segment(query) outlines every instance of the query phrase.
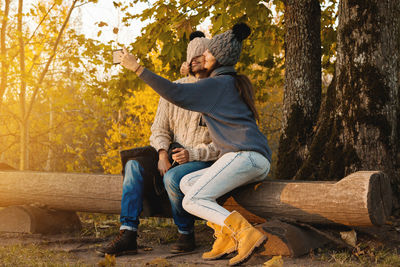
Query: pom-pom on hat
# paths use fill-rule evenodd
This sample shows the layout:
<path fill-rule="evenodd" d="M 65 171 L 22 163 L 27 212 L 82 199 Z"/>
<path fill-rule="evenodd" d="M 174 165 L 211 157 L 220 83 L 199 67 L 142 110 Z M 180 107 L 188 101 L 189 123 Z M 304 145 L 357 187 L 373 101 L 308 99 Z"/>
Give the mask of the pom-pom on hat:
<path fill-rule="evenodd" d="M 225 32 L 217 35 L 212 38 L 208 45 L 208 49 L 211 53 L 221 65 L 232 66 L 236 64 L 239 60 L 242 48 L 242 41 L 247 38 L 251 34 L 251 30 L 247 24 L 243 23 L 237 23 L 232 29 Z"/>
<path fill-rule="evenodd" d="M 200 31 L 196 31 L 190 34 L 190 41 L 187 48 L 187 63 L 190 64 L 193 58 L 194 58 L 201 55 L 207 50 L 208 44 L 211 40 L 207 38 L 206 39 L 204 33 Z"/>

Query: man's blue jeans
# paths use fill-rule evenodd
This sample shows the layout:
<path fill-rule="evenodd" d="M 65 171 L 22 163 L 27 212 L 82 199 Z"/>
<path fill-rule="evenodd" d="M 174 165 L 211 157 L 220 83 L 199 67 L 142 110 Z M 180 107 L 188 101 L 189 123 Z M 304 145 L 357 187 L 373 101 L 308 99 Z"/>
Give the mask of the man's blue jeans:
<path fill-rule="evenodd" d="M 139 216 L 142 211 L 143 205 L 143 173 L 144 169 L 140 165 L 138 161 L 133 160 L 129 160 L 125 167 L 125 173 L 123 185 L 123 191 L 121 203 L 121 210 L 120 219 L 121 225 L 120 230 L 124 229 L 136 231 L 138 229 L 139 221 Z M 180 189 L 179 185 L 181 180 L 186 174 L 211 166 L 212 162 L 203 162 L 195 161 L 179 165 L 169 170 L 164 176 L 164 182 L 171 204 L 174 221 L 177 226 L 180 233 L 189 233 L 193 231 L 194 223 L 194 217 L 185 211 L 182 206 L 182 200 L 184 196 Z"/>
<path fill-rule="evenodd" d="M 166 172 L 163 179 L 164 183 L 171 205 L 172 213 L 174 221 L 178 228 L 179 233 L 184 234 L 188 234 L 194 231 L 194 216 L 185 211 L 182 206 L 182 202 L 184 195 L 180 189 L 180 182 L 183 177 L 187 174 L 191 173 L 198 170 L 206 168 L 212 165 L 212 162 L 191 161 L 175 167 L 171 169 Z"/>

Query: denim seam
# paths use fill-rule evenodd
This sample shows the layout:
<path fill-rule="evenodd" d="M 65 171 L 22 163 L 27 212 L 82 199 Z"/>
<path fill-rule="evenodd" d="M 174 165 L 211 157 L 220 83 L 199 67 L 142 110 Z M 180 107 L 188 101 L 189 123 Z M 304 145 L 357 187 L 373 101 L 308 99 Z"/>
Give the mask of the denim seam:
<path fill-rule="evenodd" d="M 261 170 L 264 168 L 258 166 L 255 162 L 253 157 L 252 157 L 251 153 L 248 153 L 249 160 L 250 160 L 253 167 Z"/>
<path fill-rule="evenodd" d="M 209 178 L 208 182 L 204 185 L 198 190 L 197 190 L 196 194 L 194 194 L 191 198 L 195 197 L 201 190 L 217 176 L 229 165 L 240 155 L 236 154 L 235 153 L 235 157 L 227 164 L 216 174 L 210 179 Z"/>
<path fill-rule="evenodd" d="M 187 184 L 189 184 L 189 182 L 195 178 L 202 176 L 202 174 L 198 174 L 200 175 L 193 176 L 189 179 L 187 180 Z"/>
<path fill-rule="evenodd" d="M 201 204 L 198 203 L 198 205 L 203 207 L 207 209 L 215 212 L 223 215 L 225 214 L 221 213 L 218 211 L 207 206 L 205 206 Z"/>

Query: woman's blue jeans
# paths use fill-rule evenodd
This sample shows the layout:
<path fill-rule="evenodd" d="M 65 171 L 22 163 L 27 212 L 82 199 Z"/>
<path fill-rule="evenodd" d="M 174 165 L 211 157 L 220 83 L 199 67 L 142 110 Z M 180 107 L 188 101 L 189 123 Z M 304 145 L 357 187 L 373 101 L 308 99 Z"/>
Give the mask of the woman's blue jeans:
<path fill-rule="evenodd" d="M 123 192 L 121 202 L 121 210 L 120 219 L 121 225 L 120 230 L 124 229 L 136 231 L 138 229 L 139 221 L 139 217 L 143 207 L 143 173 L 144 169 L 140 165 L 138 161 L 133 160 L 129 160 L 125 167 L 125 173 L 123 185 Z M 164 184 L 170 200 L 174 221 L 177 226 L 180 233 L 185 234 L 192 232 L 194 227 L 194 217 L 183 209 L 182 202 L 184 196 L 180 189 L 179 185 L 182 178 L 187 174 L 211 166 L 212 162 L 205 162 L 193 161 L 175 167 L 169 170 L 164 176 Z"/>

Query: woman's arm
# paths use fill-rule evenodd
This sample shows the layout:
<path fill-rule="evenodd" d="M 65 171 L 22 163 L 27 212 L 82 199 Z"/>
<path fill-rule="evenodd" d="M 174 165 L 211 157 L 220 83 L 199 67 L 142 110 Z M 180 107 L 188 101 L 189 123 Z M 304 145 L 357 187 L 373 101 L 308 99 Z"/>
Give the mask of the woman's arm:
<path fill-rule="evenodd" d="M 209 113 L 216 103 L 226 85 L 218 83 L 220 82 L 216 79 L 202 79 L 195 83 L 174 83 L 156 74 L 145 68 L 139 76 L 139 77 L 164 98 L 174 104 L 180 107 L 194 111 L 204 113 Z"/>
<path fill-rule="evenodd" d="M 180 107 L 191 110 L 204 113 L 210 112 L 218 100 L 222 95 L 226 86 L 221 79 L 203 79 L 195 83 L 186 83 L 184 84 L 174 83 L 140 66 L 137 61 L 135 56 L 129 54 L 124 48 L 124 52 L 121 58 L 121 64 L 122 66 L 131 70 L 138 74 L 140 78 L 150 86 L 165 99 Z"/>

